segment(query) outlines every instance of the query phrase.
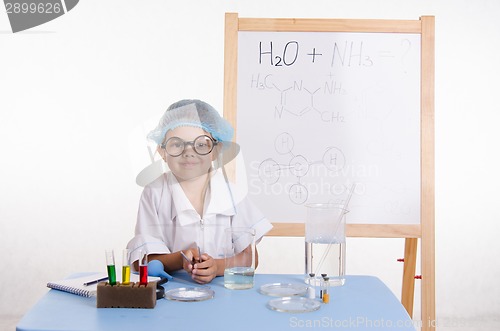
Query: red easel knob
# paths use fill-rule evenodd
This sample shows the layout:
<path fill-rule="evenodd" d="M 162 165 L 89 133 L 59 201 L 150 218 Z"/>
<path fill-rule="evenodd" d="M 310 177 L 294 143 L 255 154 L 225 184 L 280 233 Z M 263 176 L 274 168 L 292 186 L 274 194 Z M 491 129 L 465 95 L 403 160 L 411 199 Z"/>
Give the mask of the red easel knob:
<path fill-rule="evenodd" d="M 417 275 L 413 278 L 418 279 L 422 279 L 422 276 L 421 275 Z"/>
<path fill-rule="evenodd" d="M 399 258 L 398 257 L 397 262 L 404 262 L 404 258 Z"/>

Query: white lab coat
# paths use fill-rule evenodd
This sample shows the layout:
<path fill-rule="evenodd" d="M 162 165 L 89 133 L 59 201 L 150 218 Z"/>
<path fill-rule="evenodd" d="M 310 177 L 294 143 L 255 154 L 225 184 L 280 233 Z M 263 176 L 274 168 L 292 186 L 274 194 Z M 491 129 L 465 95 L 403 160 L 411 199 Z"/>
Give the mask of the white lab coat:
<path fill-rule="evenodd" d="M 211 177 L 209 189 L 206 196 L 205 207 L 203 219 L 194 209 L 174 175 L 170 172 L 164 174 L 144 188 L 140 201 L 134 238 L 127 245 L 131 252 L 131 262 L 139 260 L 139 250 L 143 249 L 149 254 L 165 254 L 198 246 L 206 253 L 214 258 L 224 258 L 224 229 L 231 227 L 249 227 L 255 229 L 257 241 L 272 228 L 271 224 L 246 196 L 238 198 L 230 190 L 220 169 Z"/>

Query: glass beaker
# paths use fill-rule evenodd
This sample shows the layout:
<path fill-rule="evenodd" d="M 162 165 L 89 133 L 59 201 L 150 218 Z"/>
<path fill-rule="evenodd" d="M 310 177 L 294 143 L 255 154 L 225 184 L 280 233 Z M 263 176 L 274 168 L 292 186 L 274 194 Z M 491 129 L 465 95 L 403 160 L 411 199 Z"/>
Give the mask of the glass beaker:
<path fill-rule="evenodd" d="M 254 283 L 255 261 L 255 229 L 249 228 L 227 228 L 225 231 L 225 260 L 224 283 L 224 287 L 231 289 L 248 289 L 252 288 Z"/>
<path fill-rule="evenodd" d="M 328 276 L 329 282 L 329 286 L 340 286 L 345 284 L 345 252 L 346 248 L 345 227 L 345 216 L 348 211 L 341 204 L 327 203 L 315 203 L 311 204 L 307 204 L 307 214 L 305 228 L 305 282 L 314 286 L 320 286 L 324 278 Z"/>

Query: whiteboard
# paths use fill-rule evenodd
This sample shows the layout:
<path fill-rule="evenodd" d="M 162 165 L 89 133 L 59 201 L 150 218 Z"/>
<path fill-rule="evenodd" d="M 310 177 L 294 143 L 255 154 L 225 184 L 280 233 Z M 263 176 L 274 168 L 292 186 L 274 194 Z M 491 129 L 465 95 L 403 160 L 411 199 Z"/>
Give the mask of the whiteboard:
<path fill-rule="evenodd" d="M 237 140 L 243 152 L 249 184 L 249 196 L 272 222 L 304 222 L 307 204 L 321 202 L 342 202 L 346 200 L 350 186 L 356 182 L 356 188 L 349 205 L 348 223 L 377 224 L 420 224 L 420 85 L 420 34 L 388 33 L 301 32 L 270 32 L 238 31 L 237 115 Z"/>

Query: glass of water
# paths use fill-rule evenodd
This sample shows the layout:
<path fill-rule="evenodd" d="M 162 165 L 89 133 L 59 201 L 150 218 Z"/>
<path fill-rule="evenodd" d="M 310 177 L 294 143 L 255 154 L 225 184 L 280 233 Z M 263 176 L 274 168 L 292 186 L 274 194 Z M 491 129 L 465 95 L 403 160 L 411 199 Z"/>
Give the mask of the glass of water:
<path fill-rule="evenodd" d="M 314 203 L 307 205 L 307 213 L 305 235 L 305 277 L 306 283 L 315 286 L 320 286 L 326 277 L 329 279 L 329 286 L 340 286 L 345 284 L 345 255 L 346 249 L 345 222 L 347 210 L 342 205 L 330 203 Z"/>
<path fill-rule="evenodd" d="M 252 288 L 254 283 L 255 261 L 255 230 L 251 228 L 244 228 L 233 227 L 225 229 L 225 261 L 224 286 L 229 289 L 248 289 Z"/>

